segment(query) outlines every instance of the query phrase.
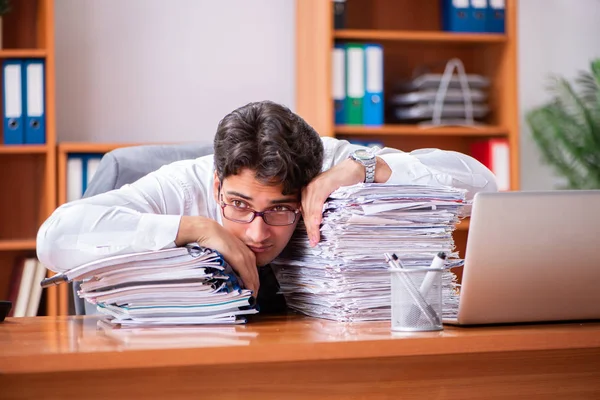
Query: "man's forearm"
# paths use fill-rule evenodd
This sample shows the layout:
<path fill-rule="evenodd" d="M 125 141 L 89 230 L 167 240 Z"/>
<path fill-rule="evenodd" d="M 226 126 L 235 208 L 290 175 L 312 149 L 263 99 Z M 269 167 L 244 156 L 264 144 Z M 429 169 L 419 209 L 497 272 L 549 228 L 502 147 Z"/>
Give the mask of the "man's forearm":
<path fill-rule="evenodd" d="M 96 198 L 84 199 L 64 204 L 53 212 L 52 216 L 45 221 L 37 232 L 36 249 L 38 257 L 45 266 L 55 272 L 61 272 L 92 261 L 111 256 L 130 253 L 138 251 L 157 250 L 173 245 L 173 239 L 176 235 L 180 220 L 179 216 L 171 215 L 144 213 L 120 206 L 113 207 L 102 204 L 103 195 Z M 91 204 L 95 199 L 98 204 Z"/>
<path fill-rule="evenodd" d="M 203 232 L 205 232 L 207 228 L 207 224 L 213 223 L 215 222 L 205 217 L 199 216 L 182 216 L 181 219 L 178 232 L 176 238 L 175 243 L 177 246 L 181 246 L 198 241 L 199 237 L 201 237 Z"/>

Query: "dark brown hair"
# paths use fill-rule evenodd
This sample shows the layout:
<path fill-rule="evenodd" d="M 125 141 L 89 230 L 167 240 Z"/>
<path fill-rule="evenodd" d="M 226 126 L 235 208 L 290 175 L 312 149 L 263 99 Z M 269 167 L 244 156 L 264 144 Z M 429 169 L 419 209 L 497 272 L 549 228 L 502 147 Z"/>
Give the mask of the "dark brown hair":
<path fill-rule="evenodd" d="M 214 141 L 214 155 L 215 169 L 220 180 L 239 173 L 243 168 L 248 168 L 256 172 L 256 179 L 265 184 L 276 185 L 282 184 L 285 195 L 299 192 L 306 185 L 321 171 L 324 151 L 321 139 L 315 130 L 305 121 L 286 107 L 269 101 L 263 101 L 248 104 L 235 110 L 223 118 L 219 123 Z"/>

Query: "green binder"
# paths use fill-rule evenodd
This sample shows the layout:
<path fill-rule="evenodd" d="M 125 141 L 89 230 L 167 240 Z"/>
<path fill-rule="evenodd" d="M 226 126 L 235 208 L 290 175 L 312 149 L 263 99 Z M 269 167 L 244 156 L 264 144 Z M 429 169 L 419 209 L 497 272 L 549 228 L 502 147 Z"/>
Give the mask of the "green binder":
<path fill-rule="evenodd" d="M 347 113 L 346 120 L 347 124 L 363 125 L 363 100 L 365 92 L 364 57 L 364 45 L 355 43 L 346 43 L 346 101 L 345 108 Z"/>

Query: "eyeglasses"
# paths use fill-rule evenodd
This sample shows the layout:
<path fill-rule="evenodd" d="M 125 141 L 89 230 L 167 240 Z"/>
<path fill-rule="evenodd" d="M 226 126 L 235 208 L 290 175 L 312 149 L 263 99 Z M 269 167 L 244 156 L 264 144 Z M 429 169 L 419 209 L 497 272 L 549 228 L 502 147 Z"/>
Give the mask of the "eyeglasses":
<path fill-rule="evenodd" d="M 221 193 L 221 199 L 220 203 L 224 217 L 229 220 L 239 223 L 251 223 L 257 216 L 262 217 L 264 222 L 268 225 L 275 226 L 282 226 L 294 224 L 300 212 L 300 209 L 292 210 L 283 210 L 279 211 L 275 210 L 267 210 L 260 212 L 258 212 L 249 208 L 245 208 L 237 207 L 233 205 L 225 203 L 223 199 L 223 195 Z"/>

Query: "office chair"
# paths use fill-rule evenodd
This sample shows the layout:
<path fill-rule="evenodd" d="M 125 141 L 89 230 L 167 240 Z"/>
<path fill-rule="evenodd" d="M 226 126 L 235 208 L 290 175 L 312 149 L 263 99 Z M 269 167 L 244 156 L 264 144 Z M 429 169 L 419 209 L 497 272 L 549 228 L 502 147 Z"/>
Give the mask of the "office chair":
<path fill-rule="evenodd" d="M 92 180 L 88 186 L 83 196 L 85 198 L 119 188 L 126 184 L 129 184 L 167 164 L 177 161 L 196 158 L 213 153 L 213 145 L 185 144 L 172 144 L 168 145 L 144 145 L 119 148 L 109 152 L 104 155 Z M 98 314 L 95 307 L 77 296 L 80 282 L 73 282 L 73 299 L 76 315 L 83 315 Z"/>

